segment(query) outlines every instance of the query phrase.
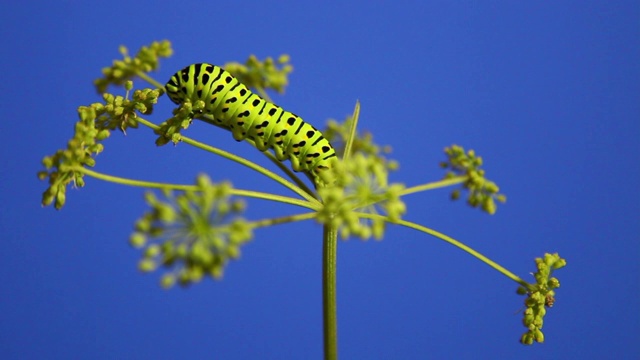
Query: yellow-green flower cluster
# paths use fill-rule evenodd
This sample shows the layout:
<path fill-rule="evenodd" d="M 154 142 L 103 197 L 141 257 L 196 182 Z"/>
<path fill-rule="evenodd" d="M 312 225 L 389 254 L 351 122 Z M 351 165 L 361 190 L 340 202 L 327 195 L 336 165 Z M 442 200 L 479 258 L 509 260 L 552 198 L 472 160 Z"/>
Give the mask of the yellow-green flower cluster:
<path fill-rule="evenodd" d="M 446 162 L 441 162 L 441 167 L 450 170 L 445 176 L 445 178 L 450 178 L 458 176 L 466 176 L 467 178 L 463 185 L 463 189 L 470 191 L 466 202 L 473 207 L 479 207 L 484 211 L 490 214 L 494 214 L 497 210 L 497 206 L 496 202 L 506 203 L 506 196 L 503 194 L 499 194 L 499 187 L 493 182 L 485 178 L 485 171 L 480 168 L 482 164 L 482 158 L 476 155 L 472 149 L 467 151 L 462 147 L 455 144 L 450 147 L 446 147 L 444 151 L 448 158 Z M 454 201 L 461 197 L 461 189 L 457 189 L 452 192 L 451 197 Z"/>
<path fill-rule="evenodd" d="M 541 343 L 545 340 L 542 330 L 547 307 L 552 307 L 555 301 L 555 289 L 560 286 L 559 280 L 551 275 L 553 271 L 566 266 L 566 260 L 560 257 L 557 253 L 553 254 L 546 253 L 543 258 L 535 258 L 537 272 L 533 274 L 537 284 L 530 287 L 518 287 L 518 293 L 524 295 L 528 295 L 525 304 L 526 308 L 524 312 L 523 324 L 528 330 L 521 337 L 520 342 L 527 345 L 531 345 L 534 341 Z"/>
<path fill-rule="evenodd" d="M 244 203 L 230 200 L 231 185 L 227 183 L 213 184 L 206 175 L 200 175 L 197 180 L 197 186 L 192 190 L 187 190 L 176 195 L 171 192 L 165 192 L 166 201 L 159 199 L 151 192 L 146 194 L 146 200 L 151 209 L 136 222 L 135 231 L 129 240 L 134 247 L 143 248 L 143 257 L 139 264 L 140 270 L 146 272 L 153 271 L 160 267 L 170 270 L 161 277 L 161 285 L 167 289 L 177 283 L 184 286 L 200 281 L 205 275 L 218 279 L 223 275 L 225 265 L 231 260 L 240 257 L 240 246 L 252 239 L 252 228 L 246 221 L 238 216 L 244 209 Z"/>
<path fill-rule="evenodd" d="M 289 63 L 290 59 L 288 55 L 283 54 L 276 60 L 268 56 L 262 63 L 252 54 L 244 64 L 233 62 L 227 63 L 222 67 L 228 71 L 242 83 L 248 87 L 261 90 L 272 89 L 282 94 L 288 84 L 288 74 L 292 72 L 293 68 Z"/>
<path fill-rule="evenodd" d="M 126 81 L 125 86 L 127 93 L 124 97 L 119 95 L 114 95 L 107 93 L 103 94 L 104 104 L 96 103 L 91 105 L 97 114 L 95 121 L 98 128 L 111 130 L 118 129 L 125 133 L 127 128 L 138 128 L 137 117 L 137 112 L 144 114 L 151 114 L 160 94 L 160 90 L 146 88 L 141 90 L 135 90 L 133 94 L 133 98 L 129 101 L 128 96 L 133 85 L 131 81 Z"/>
<path fill-rule="evenodd" d="M 110 136 L 110 131 L 117 128 L 124 132 L 127 127 L 137 128 L 136 111 L 144 113 L 150 113 L 159 95 L 159 90 L 144 89 L 134 91 L 133 100 L 106 93 L 103 96 L 105 103 L 95 103 L 88 106 L 79 106 L 78 111 L 80 120 L 75 124 L 75 130 L 73 138 L 68 142 L 66 149 L 58 150 L 55 154 L 45 157 L 42 162 L 46 169 L 37 173 L 41 180 L 49 179 L 49 187 L 43 194 L 42 204 L 47 207 L 55 200 L 54 208 L 59 209 L 64 205 L 66 198 L 66 186 L 72 182 L 79 187 L 84 186 L 83 174 L 77 167 L 95 166 L 94 156 L 103 151 L 104 147 L 100 142 Z M 127 91 L 131 90 L 132 84 L 129 80 L 126 85 Z"/>
<path fill-rule="evenodd" d="M 371 238 L 381 239 L 384 233 L 385 223 L 398 221 L 406 211 L 405 205 L 400 199 L 400 194 L 404 187 L 401 183 L 388 185 L 387 179 L 388 171 L 381 159 L 371 156 L 367 157 L 360 152 L 345 161 L 337 162 L 331 170 L 335 181 L 332 186 L 322 187 L 318 189 L 324 205 L 318 214 L 317 221 L 339 227 L 342 239 L 353 235 L 365 240 Z"/>
<path fill-rule="evenodd" d="M 195 113 L 201 112 L 205 105 L 203 101 L 199 100 L 193 105 L 190 100 L 185 100 L 180 106 L 174 109 L 173 112 L 174 116 L 160 124 L 159 128 L 155 132 L 159 137 L 155 140 L 156 145 L 161 146 L 166 144 L 171 141 L 174 145 L 180 142 L 182 138 L 180 132 L 183 129 L 187 129 L 192 122 Z M 202 120 L 206 121 L 208 120 L 204 119 Z"/>
<path fill-rule="evenodd" d="M 173 51 L 169 40 L 155 41 L 148 47 L 144 45 L 134 57 L 129 57 L 128 50 L 125 46 L 120 46 L 119 51 L 123 56 L 123 60 L 114 60 L 112 66 L 106 67 L 102 69 L 103 77 L 97 79 L 93 82 L 99 94 L 105 93 L 109 85 L 121 86 L 134 77 L 155 70 L 159 67 L 159 62 L 160 58 L 170 57 Z"/>
<path fill-rule="evenodd" d="M 42 163 L 46 169 L 38 172 L 39 180 L 49 179 L 49 187 L 43 192 L 42 205 L 47 206 L 55 201 L 54 207 L 59 210 L 63 207 L 66 201 L 66 186 L 71 183 L 78 187 L 84 187 L 83 173 L 76 168 L 86 166 L 92 167 L 96 164 L 93 156 L 103 151 L 104 147 L 100 142 L 110 135 L 110 130 L 96 128 L 95 120 L 97 115 L 95 104 L 89 107 L 80 107 L 78 111 L 80 119 L 75 125 L 74 137 L 68 141 L 67 148 L 56 151 L 53 155 L 44 157 Z"/>

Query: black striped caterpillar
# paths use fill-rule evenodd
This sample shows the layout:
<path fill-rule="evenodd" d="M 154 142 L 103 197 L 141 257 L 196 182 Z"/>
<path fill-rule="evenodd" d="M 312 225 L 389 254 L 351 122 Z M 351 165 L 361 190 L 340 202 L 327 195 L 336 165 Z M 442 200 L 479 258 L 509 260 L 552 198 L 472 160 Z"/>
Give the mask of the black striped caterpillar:
<path fill-rule="evenodd" d="M 241 141 L 247 138 L 252 140 L 257 148 L 262 152 L 272 148 L 277 159 L 281 161 L 289 159 L 295 171 L 304 171 L 317 179 L 322 171 L 331 168 L 331 162 L 336 156 L 335 150 L 321 132 L 298 116 L 285 110 L 253 93 L 228 72 L 217 66 L 205 63 L 189 65 L 173 75 L 165 86 L 167 94 L 174 103 L 180 104 L 187 100 L 193 103 L 200 99 L 206 104 L 201 113 L 193 115 L 197 118 L 207 114 L 214 118 L 213 123 L 232 132 L 234 140 Z"/>

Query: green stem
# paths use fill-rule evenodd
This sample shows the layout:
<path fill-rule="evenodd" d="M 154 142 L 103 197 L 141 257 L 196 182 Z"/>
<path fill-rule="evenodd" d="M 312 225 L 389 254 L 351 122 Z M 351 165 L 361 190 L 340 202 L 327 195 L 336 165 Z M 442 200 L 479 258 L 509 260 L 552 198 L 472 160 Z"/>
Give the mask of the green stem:
<path fill-rule="evenodd" d="M 71 169 L 83 173 L 89 176 L 109 182 L 132 186 L 148 188 L 177 190 L 186 191 L 197 191 L 198 187 L 194 185 L 172 184 L 136 180 L 109 175 L 98 172 L 83 167 L 74 167 Z M 318 206 L 307 201 L 284 196 L 247 190 L 236 189 L 232 189 L 231 194 L 238 196 L 248 197 L 280 202 L 295 205 L 314 210 L 319 210 Z"/>
<path fill-rule="evenodd" d="M 146 73 L 141 71 L 137 71 L 136 74 L 142 79 L 146 81 L 150 84 L 158 88 L 159 89 L 163 89 L 164 87 L 163 85 L 154 79 L 147 75 L 149 74 Z"/>
<path fill-rule="evenodd" d="M 317 212 L 309 212 L 311 213 L 306 213 L 287 216 L 276 218 L 272 218 L 254 221 L 251 222 L 250 225 L 253 228 L 258 228 L 271 226 L 276 225 L 289 223 L 299 221 L 307 220 L 315 218 L 317 216 Z"/>
<path fill-rule="evenodd" d="M 272 153 L 267 151 L 263 153 L 270 161 L 289 177 L 289 179 L 293 181 L 297 186 L 311 196 L 315 197 L 316 196 L 312 190 L 283 162 L 278 160 Z"/>
<path fill-rule="evenodd" d="M 181 135 L 181 141 L 185 143 L 209 152 L 213 153 L 250 168 L 276 181 L 299 195 L 310 202 L 318 206 L 320 205 L 318 200 L 282 177 L 252 162 L 233 154 L 197 141 Z M 154 130 L 158 130 L 159 126 L 142 118 L 138 117 L 136 120 L 140 123 Z"/>
<path fill-rule="evenodd" d="M 437 181 L 420 185 L 405 189 L 401 192 L 400 196 L 408 195 L 413 193 L 445 187 L 462 183 L 469 178 L 466 176 L 458 176 L 456 177 L 450 178 Z"/>
<path fill-rule="evenodd" d="M 161 189 L 168 189 L 185 191 L 190 190 L 195 190 L 198 188 L 194 185 L 173 184 L 145 181 L 119 177 L 105 174 L 80 166 L 74 166 L 69 169 L 102 180 L 118 184 L 139 187 Z"/>
<path fill-rule="evenodd" d="M 262 152 L 267 158 L 279 168 L 301 189 L 311 196 L 315 198 L 315 194 L 313 192 L 300 178 L 296 176 L 294 172 L 289 169 L 283 162 L 278 160 L 271 152 L 267 151 Z M 197 119 L 206 123 L 220 128 L 226 131 L 229 129 L 224 128 L 214 121 L 212 116 L 207 115 L 202 116 L 197 118 Z M 249 143 L 256 148 L 255 143 L 251 139 L 247 138 L 244 140 Z"/>
<path fill-rule="evenodd" d="M 418 224 L 402 220 L 396 222 L 396 224 L 403 225 L 416 230 L 424 232 L 442 240 L 470 254 L 488 265 L 509 278 L 514 281 L 527 288 L 531 288 L 531 285 L 505 268 L 496 263 L 472 248 L 444 234 L 437 231 Z"/>
<path fill-rule="evenodd" d="M 337 316 L 336 293 L 336 274 L 337 252 L 337 227 L 325 224 L 323 228 L 323 306 L 324 328 L 324 358 L 327 360 L 335 360 L 338 358 L 337 337 Z"/>

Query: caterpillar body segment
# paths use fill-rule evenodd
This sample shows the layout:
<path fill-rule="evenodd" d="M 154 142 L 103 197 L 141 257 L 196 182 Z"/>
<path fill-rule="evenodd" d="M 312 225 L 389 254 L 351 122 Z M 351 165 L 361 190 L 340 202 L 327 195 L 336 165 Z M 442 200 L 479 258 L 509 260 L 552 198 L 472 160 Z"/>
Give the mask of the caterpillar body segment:
<path fill-rule="evenodd" d="M 321 132 L 298 116 L 278 106 L 263 99 L 251 91 L 228 72 L 217 66 L 205 63 L 200 63 L 188 66 L 173 75 L 165 86 L 167 94 L 174 103 L 180 104 L 187 100 L 194 102 L 201 99 L 205 104 L 204 110 L 195 116 L 209 115 L 214 118 L 213 123 L 232 132 L 234 140 L 241 141 L 249 137 L 260 151 L 272 150 L 279 161 L 290 160 L 294 171 L 310 173 L 316 179 L 326 170 L 331 168 L 331 162 L 337 160 L 335 150 Z"/>

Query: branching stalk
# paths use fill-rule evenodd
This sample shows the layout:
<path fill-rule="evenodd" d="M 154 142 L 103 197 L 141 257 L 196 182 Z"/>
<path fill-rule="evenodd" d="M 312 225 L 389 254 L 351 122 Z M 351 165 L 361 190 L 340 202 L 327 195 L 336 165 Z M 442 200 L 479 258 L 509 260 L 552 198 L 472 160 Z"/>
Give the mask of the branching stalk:
<path fill-rule="evenodd" d="M 151 77 L 146 73 L 141 71 L 139 71 L 135 73 L 137 76 L 146 81 L 150 84 L 154 86 L 159 89 L 164 89 L 164 85 L 160 83 L 156 80 Z"/>
<path fill-rule="evenodd" d="M 323 228 L 323 305 L 324 327 L 324 356 L 326 360 L 334 360 L 338 358 L 337 335 L 337 312 L 336 289 L 336 284 L 337 244 L 337 228 L 330 225 L 325 224 Z"/>
<path fill-rule="evenodd" d="M 273 218 L 254 221 L 248 224 L 255 228 L 265 227 L 269 226 L 283 224 L 300 221 L 312 219 L 316 217 L 316 212 L 312 212 L 308 213 L 294 215 L 280 217 L 278 218 Z"/>
<path fill-rule="evenodd" d="M 109 182 L 132 186 L 165 190 L 167 189 L 183 191 L 197 191 L 198 187 L 194 185 L 173 184 L 136 180 L 109 175 L 104 174 L 79 166 L 72 169 L 83 173 L 89 176 Z M 285 203 L 315 210 L 319 209 L 317 205 L 306 201 L 284 196 L 247 190 L 235 189 L 231 189 L 230 192 L 232 195 L 248 197 Z"/>
<path fill-rule="evenodd" d="M 467 176 L 458 176 L 451 178 L 445 179 L 434 182 L 419 185 L 404 189 L 400 194 L 402 196 L 424 191 L 429 190 L 446 187 L 462 183 L 467 180 Z"/>
<path fill-rule="evenodd" d="M 505 268 L 468 246 L 442 233 L 427 227 L 412 222 L 401 220 L 394 223 L 400 225 L 401 225 L 426 233 L 444 241 L 470 254 L 519 284 L 527 288 L 531 288 L 531 285 Z M 364 218 L 378 218 L 387 219 L 380 215 L 361 213 L 358 214 Z"/>
<path fill-rule="evenodd" d="M 299 195 L 308 201 L 316 205 L 320 205 L 319 201 L 282 177 L 272 172 L 265 168 L 243 158 L 233 154 L 197 141 L 184 136 L 182 136 L 181 141 L 185 143 L 210 152 L 228 159 L 250 168 L 276 181 Z M 137 121 L 144 125 L 156 130 L 160 128 L 158 126 L 139 117 Z"/>

